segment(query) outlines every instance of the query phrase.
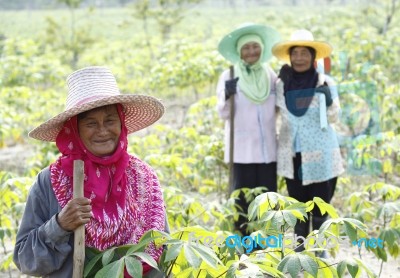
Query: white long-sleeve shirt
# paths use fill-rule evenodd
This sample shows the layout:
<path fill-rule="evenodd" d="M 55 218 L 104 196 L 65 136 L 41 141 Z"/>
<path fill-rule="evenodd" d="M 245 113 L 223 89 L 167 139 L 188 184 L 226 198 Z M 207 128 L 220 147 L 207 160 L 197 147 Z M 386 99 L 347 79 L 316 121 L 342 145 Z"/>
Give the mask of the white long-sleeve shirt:
<path fill-rule="evenodd" d="M 267 99 L 261 104 L 257 104 L 251 101 L 246 97 L 238 86 L 234 101 L 235 108 L 234 123 L 234 163 L 240 163 L 244 164 L 255 163 L 270 163 L 276 161 L 276 151 L 277 147 L 275 121 L 275 104 L 276 100 L 275 85 L 277 78 L 276 73 L 268 66 L 270 77 L 270 93 Z M 225 154 L 224 158 L 225 162 L 229 162 L 230 110 L 230 100 L 225 101 L 225 81 L 230 79 L 228 69 L 221 74 L 217 87 L 217 95 L 218 99 L 217 108 L 219 115 L 225 122 Z"/>

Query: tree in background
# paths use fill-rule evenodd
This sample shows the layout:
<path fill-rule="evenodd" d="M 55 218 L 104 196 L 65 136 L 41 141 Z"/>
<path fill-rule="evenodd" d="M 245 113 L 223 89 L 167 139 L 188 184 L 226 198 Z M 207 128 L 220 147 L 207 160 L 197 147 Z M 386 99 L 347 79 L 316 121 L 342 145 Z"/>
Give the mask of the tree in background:
<path fill-rule="evenodd" d="M 145 31 L 148 37 L 147 24 L 149 18 L 153 18 L 157 22 L 162 38 L 164 42 L 168 40 L 172 31 L 173 27 L 180 23 L 183 19 L 185 17 L 185 13 L 192 7 L 197 4 L 201 3 L 204 0 L 157 0 L 153 1 L 149 0 L 138 0 L 134 5 L 135 12 L 134 15 L 137 18 L 143 20 Z"/>
<path fill-rule="evenodd" d="M 385 1 L 378 1 L 378 3 L 374 3 L 370 5 L 365 9 L 363 11 L 369 21 L 369 23 L 377 29 L 379 34 L 385 35 L 389 30 L 390 26 L 393 21 L 395 14 L 400 11 L 400 0 L 387 0 Z M 383 21 L 381 20 L 375 20 L 380 17 Z"/>
<path fill-rule="evenodd" d="M 86 28 L 78 28 L 76 24 L 80 20 L 76 18 L 76 11 L 80 6 L 84 0 L 58 0 L 58 2 L 65 4 L 68 8 L 70 14 L 69 25 L 69 29 L 63 20 L 60 22 L 51 17 L 47 17 L 46 39 L 46 43 L 56 48 L 65 50 L 68 54 L 65 62 L 67 62 L 74 69 L 76 69 L 80 56 L 84 50 L 90 46 L 94 41 L 90 34 L 90 27 L 86 26 Z M 93 11 L 93 9 L 89 9 L 89 13 Z"/>

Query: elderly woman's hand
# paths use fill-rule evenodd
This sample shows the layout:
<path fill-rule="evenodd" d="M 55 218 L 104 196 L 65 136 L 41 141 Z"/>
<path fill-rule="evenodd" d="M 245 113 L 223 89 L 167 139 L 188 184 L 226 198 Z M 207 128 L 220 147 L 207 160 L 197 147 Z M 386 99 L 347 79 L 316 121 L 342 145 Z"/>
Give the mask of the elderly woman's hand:
<path fill-rule="evenodd" d="M 315 91 L 317 93 L 321 93 L 325 95 L 326 101 L 326 106 L 329 107 L 333 102 L 330 90 L 326 83 L 324 85 L 316 88 Z"/>
<path fill-rule="evenodd" d="M 73 231 L 80 226 L 85 224 L 89 222 L 92 215 L 91 200 L 82 196 L 81 198 L 77 198 L 70 200 L 57 216 L 57 220 L 62 229 L 69 231 Z"/>
<path fill-rule="evenodd" d="M 225 81 L 225 100 L 228 100 L 232 95 L 236 94 L 236 90 L 238 79 L 239 81 L 239 77 L 236 77 L 236 78 Z"/>

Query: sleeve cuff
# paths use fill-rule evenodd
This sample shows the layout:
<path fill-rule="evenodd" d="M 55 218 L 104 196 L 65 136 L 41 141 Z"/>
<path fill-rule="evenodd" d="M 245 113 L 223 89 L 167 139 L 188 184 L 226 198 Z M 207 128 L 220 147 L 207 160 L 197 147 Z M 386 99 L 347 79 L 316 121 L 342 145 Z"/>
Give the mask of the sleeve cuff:
<path fill-rule="evenodd" d="M 56 220 L 57 215 L 56 213 L 45 225 L 45 231 L 48 236 L 50 241 L 60 243 L 65 243 L 69 241 L 70 235 L 73 233 L 71 232 L 63 230 Z"/>

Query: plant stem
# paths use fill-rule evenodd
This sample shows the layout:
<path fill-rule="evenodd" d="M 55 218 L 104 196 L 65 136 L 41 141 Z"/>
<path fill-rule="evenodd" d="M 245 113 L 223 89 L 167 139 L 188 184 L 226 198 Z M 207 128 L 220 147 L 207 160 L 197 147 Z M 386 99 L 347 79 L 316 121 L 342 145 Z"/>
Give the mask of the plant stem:
<path fill-rule="evenodd" d="M 173 267 L 173 265 L 174 265 L 176 261 L 178 256 L 180 255 L 178 253 L 178 255 L 173 261 L 169 268 L 167 275 L 167 277 L 170 277 Z M 179 238 L 180 241 L 183 235 L 183 232 L 181 232 Z"/>
<path fill-rule="evenodd" d="M 380 277 L 383 270 L 383 265 L 384 261 L 382 260 L 381 259 L 380 270 L 378 276 L 378 278 Z"/>

